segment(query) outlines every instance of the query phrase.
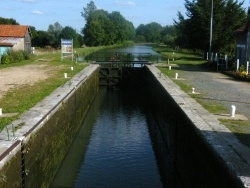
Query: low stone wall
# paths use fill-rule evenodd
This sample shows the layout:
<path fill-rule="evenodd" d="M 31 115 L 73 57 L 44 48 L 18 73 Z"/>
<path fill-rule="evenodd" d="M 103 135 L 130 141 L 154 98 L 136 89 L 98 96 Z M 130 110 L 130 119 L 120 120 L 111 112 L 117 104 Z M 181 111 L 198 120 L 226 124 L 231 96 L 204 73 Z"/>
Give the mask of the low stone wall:
<path fill-rule="evenodd" d="M 99 69 L 98 65 L 90 65 L 74 77 L 63 86 L 54 91 L 51 95 L 47 97 L 41 102 L 20 117 L 19 120 L 15 121 L 4 130 L 0 134 L 0 187 L 48 187 L 53 179 L 55 174 L 70 146 L 85 117 L 86 114 L 99 89 Z M 8 137 L 6 130 L 9 129 L 9 135 Z"/>
<path fill-rule="evenodd" d="M 150 88 L 149 92 L 154 96 L 152 107 L 153 114 L 151 114 L 150 128 L 153 136 L 157 143 L 156 145 L 160 158 L 159 163 L 160 168 L 166 166 L 169 172 L 163 176 L 163 181 L 169 186 L 178 185 L 178 187 L 250 187 L 250 150 L 238 141 L 236 137 L 223 125 L 219 122 L 215 116 L 207 111 L 199 104 L 187 94 L 180 89 L 172 80 L 164 75 L 160 70 L 153 66 L 147 66 L 148 73 L 146 76 L 146 83 Z"/>

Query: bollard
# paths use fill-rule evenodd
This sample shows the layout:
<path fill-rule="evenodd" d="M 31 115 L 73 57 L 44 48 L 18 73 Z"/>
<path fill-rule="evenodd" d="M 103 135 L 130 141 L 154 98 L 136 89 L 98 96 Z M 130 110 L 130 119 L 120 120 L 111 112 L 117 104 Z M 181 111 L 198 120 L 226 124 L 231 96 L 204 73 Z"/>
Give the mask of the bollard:
<path fill-rule="evenodd" d="M 239 59 L 237 59 L 237 61 L 236 70 L 239 71 Z"/>
<path fill-rule="evenodd" d="M 169 63 L 169 58 L 168 60 L 168 65 Z"/>
<path fill-rule="evenodd" d="M 231 112 L 230 116 L 233 117 L 235 117 L 236 107 L 235 105 L 231 105 Z"/>
<path fill-rule="evenodd" d="M 74 69 L 72 66 L 71 68 L 72 72 Z"/>
<path fill-rule="evenodd" d="M 175 73 L 175 79 L 178 79 L 178 73 Z"/>
<path fill-rule="evenodd" d="M 192 88 L 192 92 L 194 95 L 195 91 L 195 88 Z"/>
<path fill-rule="evenodd" d="M 171 70 L 171 66 L 169 66 L 169 70 Z"/>
<path fill-rule="evenodd" d="M 67 73 L 64 73 L 64 78 L 67 78 Z"/>
<path fill-rule="evenodd" d="M 2 108 L 0 108 L 0 116 L 2 116 Z"/>
<path fill-rule="evenodd" d="M 249 73 L 249 61 L 247 61 L 246 71 L 248 75 Z"/>

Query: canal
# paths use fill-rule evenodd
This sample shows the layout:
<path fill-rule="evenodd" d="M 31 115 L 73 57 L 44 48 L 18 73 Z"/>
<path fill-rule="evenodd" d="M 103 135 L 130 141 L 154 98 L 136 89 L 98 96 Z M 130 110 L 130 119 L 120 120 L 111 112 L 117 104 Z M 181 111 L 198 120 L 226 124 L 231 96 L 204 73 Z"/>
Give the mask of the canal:
<path fill-rule="evenodd" d="M 123 88 L 107 89 L 100 89 L 99 93 L 90 110 L 86 119 L 59 172 L 51 187 L 163 187 L 156 157 L 148 126 L 146 115 L 147 103 L 148 99 L 145 88 L 136 86 L 128 90 Z"/>
<path fill-rule="evenodd" d="M 163 187 L 163 183 L 152 141 L 147 116 L 147 112 L 150 107 L 148 102 L 149 98 L 146 88 L 140 76 L 141 70 L 137 75 L 127 79 L 121 86 L 112 88 L 113 89 L 100 88 L 99 92 L 73 144 L 53 182 L 51 187 Z M 155 55 L 159 55 L 148 46 L 136 46 L 122 49 L 116 49 L 115 52 L 136 53 L 151 53 Z"/>
<path fill-rule="evenodd" d="M 51 185 L 52 188 L 57 187 L 120 187 L 167 187 L 171 188 L 194 187 L 240 187 L 237 180 L 233 179 L 231 173 L 213 150 L 207 143 L 192 122 L 181 109 L 179 105 L 175 101 L 149 71 L 146 67 L 138 68 L 127 67 L 123 74 L 123 78 L 120 84 L 114 87 L 104 88 L 100 88 L 98 93 L 78 133 L 72 146 Z M 143 47 L 139 46 L 132 49 L 144 49 L 153 50 L 149 47 Z"/>

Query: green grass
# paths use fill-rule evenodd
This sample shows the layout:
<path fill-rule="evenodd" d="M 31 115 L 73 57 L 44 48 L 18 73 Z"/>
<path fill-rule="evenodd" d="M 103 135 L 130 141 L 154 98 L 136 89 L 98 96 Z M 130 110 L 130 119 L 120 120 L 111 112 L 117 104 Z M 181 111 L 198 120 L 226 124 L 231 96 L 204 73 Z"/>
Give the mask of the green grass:
<path fill-rule="evenodd" d="M 5 96 L 0 99 L 1 108 L 3 109 L 3 113 L 19 113 L 16 116 L 8 118 L 0 118 L 0 130 L 1 130 L 8 125 L 13 121 L 19 118 L 20 115 L 34 106 L 48 95 L 57 88 L 64 84 L 71 78 L 85 68 L 88 65 L 85 63 L 77 63 L 68 59 L 61 61 L 61 56 L 60 52 L 49 52 L 39 55 L 33 55 L 30 60 L 23 61 L 19 63 L 13 64 L 4 65 L 0 65 L 0 70 L 10 67 L 14 67 L 28 65 L 44 65 L 43 67 L 47 71 L 50 76 L 45 80 L 37 82 L 33 85 L 24 85 L 8 91 Z M 92 47 L 90 48 L 85 48 L 77 49 L 75 50 L 81 52 L 86 55 L 93 52 L 105 48 L 103 47 Z M 67 72 L 69 78 L 65 79 L 63 75 L 64 72 Z M 74 71 L 70 70 L 70 66 L 74 66 Z"/>
<path fill-rule="evenodd" d="M 160 70 L 166 75 L 174 81 L 181 89 L 187 93 L 191 92 L 192 86 L 185 81 L 177 80 L 173 79 L 175 76 L 176 71 L 180 72 L 181 74 L 181 71 L 194 71 L 204 70 L 205 66 L 204 65 L 205 61 L 202 59 L 200 54 L 196 53 L 191 53 L 187 51 L 183 52 L 175 52 L 176 57 L 178 57 L 178 59 L 174 61 L 170 61 L 170 64 L 174 64 L 179 65 L 176 67 L 172 66 L 172 70 L 169 70 L 168 67 L 159 67 Z M 225 120 L 219 119 L 220 122 L 236 135 L 241 142 L 249 147 L 250 147 L 250 120 L 246 121 Z M 219 113 L 223 114 L 228 112 L 228 109 L 221 105 L 216 101 L 205 98 L 207 97 L 203 94 L 199 94 L 201 95 L 191 95 L 189 96 L 193 98 L 199 103 L 207 110 L 211 113 Z M 165 56 L 171 56 L 172 52 L 172 50 L 165 47 L 158 47 L 153 49 L 156 51 L 164 55 Z M 167 64 L 167 62 L 163 62 L 163 64 Z"/>

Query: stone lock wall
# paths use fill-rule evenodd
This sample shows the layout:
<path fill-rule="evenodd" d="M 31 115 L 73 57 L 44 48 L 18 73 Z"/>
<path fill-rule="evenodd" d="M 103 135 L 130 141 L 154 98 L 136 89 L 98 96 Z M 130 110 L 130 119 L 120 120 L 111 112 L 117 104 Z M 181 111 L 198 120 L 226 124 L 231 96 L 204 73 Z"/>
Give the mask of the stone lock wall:
<path fill-rule="evenodd" d="M 181 90 L 172 80 L 164 75 L 160 70 L 153 66 L 147 66 L 146 83 L 149 87 L 149 91 L 153 97 L 152 103 L 151 107 L 156 107 L 151 115 L 153 121 L 150 122 L 150 127 L 156 141 L 159 152 L 161 167 L 166 166 L 171 170 L 163 177 L 163 181 L 166 181 L 169 186 L 176 184 L 181 187 L 250 187 L 250 179 L 248 175 L 250 174 L 250 166 L 237 147 L 244 147 L 226 127 L 219 122 L 215 116 L 207 111 L 186 93 Z M 174 178 L 167 177 L 173 173 L 177 182 L 169 182 Z"/>
<path fill-rule="evenodd" d="M 65 86 L 59 88 L 28 112 L 22 115 L 19 120 L 13 122 L 14 126 L 19 127 L 11 139 L 7 141 L 6 140 L 0 145 L 0 149 L 2 152 L 0 156 L 0 187 L 48 187 L 52 181 L 56 172 L 60 165 L 84 119 L 87 112 L 98 91 L 99 85 L 99 75 L 98 77 L 99 67 L 96 65 L 90 65 L 64 85 Z M 7 143 L 10 147 L 5 147 Z M 1 133 L 2 137 L 5 133 Z"/>

